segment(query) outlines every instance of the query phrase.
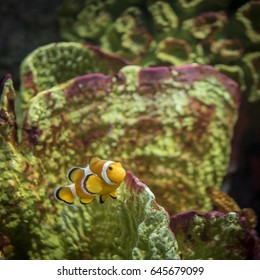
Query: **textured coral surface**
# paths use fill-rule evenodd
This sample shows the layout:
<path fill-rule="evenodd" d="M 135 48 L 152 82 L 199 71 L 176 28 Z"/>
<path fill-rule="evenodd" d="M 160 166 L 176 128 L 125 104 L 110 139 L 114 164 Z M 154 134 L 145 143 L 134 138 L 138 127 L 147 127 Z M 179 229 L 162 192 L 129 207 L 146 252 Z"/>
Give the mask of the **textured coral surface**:
<path fill-rule="evenodd" d="M 128 61 L 119 57 L 103 52 L 98 48 L 77 43 L 54 43 L 41 47 L 39 47 L 23 60 L 21 67 L 22 87 L 21 89 L 22 99 L 25 104 L 27 104 L 31 98 L 39 92 L 50 88 L 70 79 L 85 74 L 102 72 L 100 73 L 109 74 L 116 73 L 121 67 L 129 63 Z"/>
<path fill-rule="evenodd" d="M 246 205 L 241 205 L 219 189 L 228 168 L 231 150 L 231 141 L 239 107 L 239 86 L 242 93 L 243 107 L 249 100 L 254 128 L 258 122 L 259 88 L 259 49 L 260 45 L 259 28 L 259 1 L 233 0 L 222 1 L 216 0 L 175 1 L 137 0 L 124 1 L 114 0 L 95 1 L 89 0 L 65 0 L 59 9 L 59 20 L 63 38 L 71 42 L 55 43 L 40 47 L 26 57 L 21 66 L 21 88 L 16 97 L 10 74 L 5 75 L 0 82 L 0 259 L 235 259 L 260 259 L 260 242 L 255 230 L 257 218 L 253 210 Z M 54 200 L 53 191 L 58 185 L 67 185 L 66 172 L 72 165 L 85 166 L 89 156 L 95 154 L 114 160 L 120 160 L 128 171 L 126 178 L 119 189 L 118 200 L 109 199 L 101 206 L 98 201 L 84 206 L 78 202 L 73 208 Z M 32 13 L 33 5 L 23 10 L 20 4 L 7 1 L 0 9 L 2 21 L 1 36 L 4 40 L 0 47 L 3 52 L 0 62 L 4 67 L 22 56 L 18 46 L 27 44 L 29 50 L 33 49 L 37 40 L 55 41 L 41 34 L 51 34 L 47 24 L 54 21 L 54 15 L 46 15 L 34 21 L 47 33 L 37 32 L 27 36 L 34 28 Z M 259 162 L 255 154 L 248 159 L 253 170 L 252 186 L 259 189 Z M 15 18 L 17 29 L 9 28 L 5 13 Z M 236 137 L 233 146 L 233 157 L 240 142 Z M 253 133 L 249 138 L 256 142 L 260 133 Z M 26 25 L 26 33 L 20 32 L 21 20 Z M 238 127 L 238 135 L 244 120 L 242 114 Z M 232 160 L 229 171 L 237 169 Z M 242 195 L 250 199 L 247 193 L 243 190 Z M 7 49 L 11 51 L 13 57 L 9 58 Z M 162 67 L 142 68 L 149 65 Z M 201 66 L 209 63 L 215 67 Z M 250 184 L 246 181 L 247 192 Z M 41 6 L 37 0 L 35 6 Z M 93 45 L 102 46 L 102 50 Z M 244 164 L 237 160 L 235 164 Z M 141 182 L 131 172 L 137 175 Z"/>
<path fill-rule="evenodd" d="M 246 218 L 234 212 L 225 213 L 221 212 L 213 211 L 205 213 L 201 213 L 194 211 L 186 212 L 174 215 L 171 219 L 171 228 L 174 232 L 179 246 L 179 251 L 182 259 L 259 259 L 260 244 L 255 232 L 248 227 Z"/>
<path fill-rule="evenodd" d="M 125 180 L 121 185 L 119 189 L 119 195 L 117 200 L 109 199 L 101 206 L 97 200 L 88 206 L 83 206 L 79 203 L 72 207 L 56 202 L 54 207 L 55 215 L 51 212 L 46 215 L 46 222 L 40 224 L 37 228 L 37 236 L 32 238 L 32 245 L 28 253 L 31 259 L 179 259 L 177 243 L 173 234 L 169 228 L 169 217 L 166 211 L 155 202 L 155 198 L 151 191 L 132 174 L 128 173 Z M 43 234 L 47 238 L 42 238 Z"/>
<path fill-rule="evenodd" d="M 15 93 L 12 84 L 11 76 L 7 75 L 1 80 L 0 97 L 1 95 L 0 106 L 0 154 L 0 170 L 1 174 L 0 179 L 0 233 L 10 238 L 11 242 L 15 245 L 19 244 L 15 249 L 16 258 L 23 257 L 23 252 L 28 244 L 23 236 L 30 236 L 31 232 L 28 228 L 30 221 L 31 223 L 34 215 L 35 219 L 38 215 L 37 206 L 40 203 L 38 186 L 41 180 L 41 174 L 39 162 L 29 151 L 24 157 L 21 147 L 18 146 L 17 139 L 17 129 L 15 120 L 14 103 Z"/>
<path fill-rule="evenodd" d="M 194 1 L 181 0 L 173 1 L 149 1 L 145 0 L 133 1 L 124 1 L 124 5 L 120 0 L 98 1 L 81 1 L 65 0 L 59 10 L 59 18 L 62 37 L 67 40 L 92 43 L 100 45 L 104 49 L 116 53 L 136 63 L 143 65 L 181 65 L 194 62 L 198 63 L 215 65 L 221 71 L 239 82 L 246 98 L 253 102 L 260 99 L 260 75 L 258 69 L 260 58 L 259 48 L 260 44 L 260 25 L 259 21 L 260 1 L 249 1 L 240 7 L 242 1 L 217 1 L 202 0 Z"/>
<path fill-rule="evenodd" d="M 45 169 L 54 172 L 45 179 L 51 184 L 56 183 L 58 177 L 62 180 L 62 175 L 72 165 L 84 164 L 83 160 L 86 155 L 93 154 L 101 155 L 105 158 L 118 158 L 123 162 L 127 169 L 134 171 L 136 175 L 149 185 L 158 197 L 159 203 L 172 213 L 190 209 L 205 210 L 211 209 L 210 201 L 205 195 L 205 189 L 209 186 L 219 187 L 228 165 L 230 150 L 229 143 L 231 139 L 237 111 L 239 95 L 236 83 L 209 67 L 205 66 L 197 66 L 142 68 L 138 66 L 126 66 L 116 75 L 93 74 L 82 76 L 39 93 L 31 100 L 25 124 L 24 138 L 27 138 L 27 144 L 37 157 L 41 157 Z"/>
<path fill-rule="evenodd" d="M 167 212 L 155 202 L 155 198 L 151 191 L 132 174 L 128 173 L 124 182 L 121 186 L 119 198 L 116 202 L 112 199 L 102 206 L 96 201 L 87 208 L 80 204 L 74 207 L 68 207 L 53 200 L 53 187 L 62 181 L 61 177 L 65 178 L 65 173 L 61 176 L 55 176 L 56 170 L 45 164 L 45 159 L 32 150 L 24 143 L 17 143 L 14 108 L 13 104 L 15 96 L 10 75 L 6 75 L 1 81 L 0 125 L 1 133 L 0 151 L 1 161 L 0 170 L 1 174 L 0 181 L 1 188 L 0 199 L 0 258 L 63 259 L 179 259 L 177 243 L 173 234 L 169 228 L 169 217 Z M 61 161 L 56 163 L 60 164 L 61 170 L 63 170 Z M 86 159 L 84 153 L 81 157 Z"/>
<path fill-rule="evenodd" d="M 227 226 L 224 237 L 205 253 L 200 247 L 208 246 L 207 239 L 189 243 L 185 238 L 185 234 L 197 228 L 192 219 L 185 225 L 187 230 L 182 232 L 184 226 L 178 227 L 178 217 L 186 217 L 186 212 L 171 217 L 171 229 L 169 214 L 191 209 L 207 211 L 213 207 L 207 191 L 209 185 L 213 191 L 219 187 L 227 168 L 230 154 L 230 142 L 239 104 L 239 91 L 236 83 L 209 66 L 188 65 L 180 67 L 164 67 L 144 68 L 132 65 L 123 67 L 117 74 L 94 73 L 80 76 L 64 82 L 55 79 L 49 71 L 45 79 L 43 73 L 38 80 L 38 69 L 43 70 L 35 59 L 33 76 L 25 91 L 35 90 L 43 86 L 42 91 L 37 90 L 28 94 L 27 105 L 19 99 L 16 108 L 25 110 L 24 124 L 18 131 L 14 109 L 15 94 L 10 75 L 6 75 L 1 81 L 1 158 L 5 160 L 1 164 L 1 195 L 0 254 L 1 258 L 57 259 L 125 259 L 252 258 L 259 258 L 258 239 L 252 228 L 256 225 L 249 220 L 253 215 L 225 213 L 218 214 L 189 212 L 206 218 L 199 221 L 198 232 L 203 231 L 206 222 L 209 238 L 219 240 L 217 228 Z M 149 185 L 156 196 L 129 171 L 119 191 L 119 197 L 117 201 L 111 199 L 101 206 L 97 201 L 87 206 L 77 205 L 69 207 L 54 200 L 53 191 L 57 186 L 66 184 L 66 171 L 73 165 L 85 166 L 87 157 L 92 154 L 98 154 L 105 158 L 120 159 L 126 168 L 133 171 Z M 237 248 L 231 255 L 227 252 L 226 237 Z M 40 49 L 48 56 L 54 45 Z M 123 62 L 118 58 L 102 53 L 104 59 L 114 59 Z M 31 60 L 30 55 L 22 65 L 25 70 Z M 70 73 L 71 77 L 78 75 L 77 70 Z M 211 249 L 219 245 L 223 251 Z M 45 89 L 44 85 L 48 85 L 50 79 L 50 89 Z M 23 141 L 18 142 L 18 132 Z M 215 217 L 223 217 L 218 221 Z"/>

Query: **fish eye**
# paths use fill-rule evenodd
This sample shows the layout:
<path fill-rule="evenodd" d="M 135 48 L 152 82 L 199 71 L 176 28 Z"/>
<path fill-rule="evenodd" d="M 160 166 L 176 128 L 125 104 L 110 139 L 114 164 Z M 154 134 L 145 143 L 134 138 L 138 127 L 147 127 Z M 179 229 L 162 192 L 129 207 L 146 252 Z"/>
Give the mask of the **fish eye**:
<path fill-rule="evenodd" d="M 113 167 L 109 166 L 108 168 L 110 171 L 113 170 Z"/>

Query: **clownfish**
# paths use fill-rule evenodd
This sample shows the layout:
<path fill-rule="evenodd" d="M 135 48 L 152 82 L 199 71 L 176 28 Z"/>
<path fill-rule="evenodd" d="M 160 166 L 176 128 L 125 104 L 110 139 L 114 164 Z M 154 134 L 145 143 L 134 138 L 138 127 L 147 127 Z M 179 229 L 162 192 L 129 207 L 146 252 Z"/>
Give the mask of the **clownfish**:
<path fill-rule="evenodd" d="M 78 167 L 74 167 L 69 170 L 67 176 L 68 180 L 73 184 L 66 186 L 56 188 L 54 195 L 56 199 L 65 203 L 69 205 L 73 205 L 76 197 L 79 197 L 81 204 L 88 204 L 92 202 L 98 194 L 100 197 L 100 203 L 104 203 L 109 196 L 116 200 L 117 196 L 116 190 L 124 179 L 126 175 L 126 171 L 122 166 L 120 162 L 118 162 L 107 160 L 103 160 L 96 156 L 94 156 L 89 159 L 89 162 L 85 168 Z"/>

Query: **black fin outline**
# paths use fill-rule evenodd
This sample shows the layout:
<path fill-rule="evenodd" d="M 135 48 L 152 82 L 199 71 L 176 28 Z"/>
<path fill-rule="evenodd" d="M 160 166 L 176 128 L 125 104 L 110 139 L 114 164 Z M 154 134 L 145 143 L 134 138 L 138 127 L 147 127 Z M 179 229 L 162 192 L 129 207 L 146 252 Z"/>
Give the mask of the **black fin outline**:
<path fill-rule="evenodd" d="M 68 171 L 67 175 L 67 179 L 68 178 L 70 182 L 74 183 L 76 183 L 71 180 L 71 175 L 75 170 L 80 169 L 82 168 L 77 167 L 73 167 Z"/>
<path fill-rule="evenodd" d="M 100 197 L 100 204 L 102 204 L 106 201 L 103 201 L 102 196 L 101 194 Z"/>
<path fill-rule="evenodd" d="M 83 205 L 87 205 L 92 203 L 94 200 L 94 199 L 90 202 L 89 203 L 85 203 L 81 201 L 81 200 L 80 198 L 80 203 Z"/>
<path fill-rule="evenodd" d="M 89 174 L 84 178 L 83 183 L 83 188 L 85 189 L 87 193 L 94 195 L 98 194 L 96 193 L 94 193 L 88 190 L 87 185 L 87 180 L 88 180 L 90 176 L 94 176 L 94 174 Z"/>
<path fill-rule="evenodd" d="M 68 205 L 72 205 L 75 203 L 70 203 L 62 199 L 59 195 L 60 190 L 64 187 L 60 187 L 58 188 L 57 188 L 54 194 L 55 198 L 58 200 L 63 202 Z"/>

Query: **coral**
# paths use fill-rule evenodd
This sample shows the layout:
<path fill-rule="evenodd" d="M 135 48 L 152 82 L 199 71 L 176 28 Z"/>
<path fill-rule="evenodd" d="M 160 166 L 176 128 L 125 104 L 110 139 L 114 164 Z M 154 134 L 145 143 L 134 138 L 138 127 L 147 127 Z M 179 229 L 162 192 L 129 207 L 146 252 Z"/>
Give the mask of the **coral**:
<path fill-rule="evenodd" d="M 15 142 L 16 140 L 16 129 L 17 129 L 15 121 L 14 102 L 15 96 L 15 92 L 13 87 L 11 75 L 7 74 L 0 80 L 0 129 L 1 133 L 0 137 L 2 143 L 5 139 L 6 141 Z"/>
<path fill-rule="evenodd" d="M 174 65 L 180 65 L 186 62 L 187 64 L 190 60 L 191 55 L 192 57 L 192 49 L 187 43 L 187 41 L 178 39 L 167 38 L 161 41 L 160 42 L 156 50 L 156 57 L 167 64 Z"/>
<path fill-rule="evenodd" d="M 40 92 L 31 100 L 24 127 L 24 139 L 28 139 L 26 144 L 36 156 L 41 158 L 45 169 L 54 172 L 47 177 L 48 185 L 54 188 L 58 177 L 62 183 L 64 173 L 73 165 L 85 166 L 83 160 L 86 155 L 97 154 L 105 158 L 117 158 L 122 161 L 128 170 L 133 170 L 153 191 L 157 195 L 159 203 L 172 213 L 193 209 L 206 211 L 212 208 L 209 198 L 205 195 L 206 187 L 211 186 L 218 188 L 227 169 L 230 152 L 230 148 L 227 144 L 231 139 L 239 102 L 239 94 L 235 83 L 208 66 L 190 66 L 178 67 L 141 68 L 137 66 L 126 66 L 116 75 L 90 74 L 73 79 L 50 89 Z"/>
<path fill-rule="evenodd" d="M 21 149 L 18 147 L 17 138 L 17 129 L 14 110 L 14 105 L 15 93 L 12 84 L 11 75 L 7 75 L 1 80 L 0 93 L 1 98 L 0 109 L 1 114 L 0 119 L 0 159 L 0 171 L 1 175 L 0 180 L 0 217 L 0 230 L 3 234 L 5 236 L 9 238 L 11 243 L 16 245 L 15 254 L 19 257 L 23 252 L 25 243 L 23 239 L 23 234 L 31 235 L 28 229 L 29 223 L 36 211 L 37 205 L 40 201 L 36 186 L 40 183 L 41 173 L 37 164 L 37 160 L 29 151 L 26 158 L 22 153 Z"/>
<path fill-rule="evenodd" d="M 111 74 L 115 73 L 123 66 L 129 63 L 128 61 L 114 55 L 106 53 L 99 49 L 93 46 L 88 46 L 78 43 L 54 43 L 35 49 L 29 56 L 23 60 L 21 67 L 21 78 L 22 82 L 21 95 L 24 110 L 27 106 L 29 100 L 39 92 L 46 90 L 70 79 L 88 73 L 96 73 L 100 72 L 106 74 Z"/>
<path fill-rule="evenodd" d="M 250 228 L 256 228 L 258 220 L 256 214 L 252 208 L 247 208 L 241 209 L 238 205 L 233 198 L 232 198 L 226 193 L 222 191 L 215 189 L 209 187 L 208 189 L 207 187 L 207 193 L 211 199 L 213 206 L 219 211 L 228 213 L 229 212 L 235 212 L 240 214 L 241 216 L 246 217 L 247 225 Z"/>
<path fill-rule="evenodd" d="M 212 0 L 196 0 L 192 1 L 186 0 L 177 0 L 175 6 L 176 4 L 176 8 L 179 12 L 183 13 L 183 16 L 189 17 L 194 16 L 201 12 L 201 10 L 215 10 L 224 9 L 228 7 L 231 1 L 231 0 L 224 1 Z"/>
<path fill-rule="evenodd" d="M 235 16 L 235 22 L 237 25 L 237 36 L 250 47 L 251 45 L 252 44 L 259 47 L 260 45 L 260 32 L 259 34 L 260 26 L 260 21 L 259 17 L 260 7 L 260 2 L 258 1 L 250 1 L 238 9 Z"/>
<path fill-rule="evenodd" d="M 185 0 L 171 1 L 125 1 L 123 6 L 118 0 L 92 2 L 87 0 L 76 2 L 67 0 L 59 7 L 59 17 L 61 33 L 64 39 L 71 41 L 87 42 L 101 46 L 105 50 L 118 54 L 129 59 L 135 64 L 144 66 L 155 65 L 173 65 L 178 66 L 191 63 L 218 65 L 218 69 L 235 80 L 240 84 L 244 99 L 254 103 L 260 99 L 259 86 L 260 75 L 256 67 L 259 63 L 259 48 L 260 44 L 259 19 L 258 15 L 260 7 L 260 1 L 249 1 L 243 5 L 237 4 L 235 0 L 221 1 L 199 0 L 189 1 Z"/>
<path fill-rule="evenodd" d="M 85 207 L 80 204 L 74 207 L 65 207 L 53 199 L 53 185 L 57 186 L 62 181 L 49 166 L 45 164 L 44 160 L 28 147 L 26 142 L 17 143 L 14 108 L 13 104 L 15 96 L 10 75 L 6 75 L 1 81 L 0 126 L 1 132 L 0 153 L 1 159 L 0 170 L 1 174 L 0 183 L 1 188 L 0 199 L 0 258 L 31 259 L 179 259 L 177 243 L 173 234 L 169 228 L 169 217 L 167 212 L 155 202 L 155 198 L 151 191 L 132 174 L 128 172 L 124 183 L 121 185 L 117 201 L 111 200 L 102 207 L 98 202 L 94 203 L 89 207 Z M 86 159 L 83 153 L 81 160 Z M 56 146 L 57 154 L 60 147 Z M 61 164 L 60 170 L 64 169 Z"/>
<path fill-rule="evenodd" d="M 249 101 L 253 102 L 259 100 L 260 98 L 260 73 L 259 69 L 260 61 L 260 52 L 252 52 L 252 53 L 245 55 L 242 60 L 243 66 L 244 64 L 245 73 L 247 80 L 247 86 L 249 90 L 253 93 L 249 96 Z"/>
<path fill-rule="evenodd" d="M 12 257 L 13 250 L 13 246 L 12 246 L 10 241 L 9 238 L 1 234 L 1 231 L 0 234 L 0 260 L 8 259 Z"/>
<path fill-rule="evenodd" d="M 213 211 L 205 213 L 201 213 L 194 211 L 190 211 L 178 214 L 171 217 L 171 228 L 174 232 L 179 246 L 179 251 L 182 259 L 259 259 L 260 246 L 259 248 L 260 241 L 254 230 L 249 229 L 245 218 L 234 212 L 225 213 L 221 212 Z"/>
<path fill-rule="evenodd" d="M 169 214 L 192 209 L 207 211 L 217 204 L 225 211 L 234 211 L 236 204 L 217 191 L 228 165 L 232 132 L 237 116 L 240 95 L 236 83 L 209 66 L 188 65 L 180 67 L 158 67 L 144 68 L 133 65 L 123 67 L 117 74 L 105 72 L 88 74 L 65 81 L 54 78 L 57 71 L 62 72 L 63 67 L 56 66 L 56 72 L 45 72 L 36 62 L 32 82 L 25 90 L 35 90 L 23 112 L 26 116 L 21 128 L 21 142 L 18 142 L 14 102 L 15 96 L 10 75 L 6 75 L 1 81 L 1 116 L 0 121 L 1 137 L 0 154 L 2 159 L 0 167 L 1 174 L 0 215 L 0 258 L 59 259 L 130 259 L 249 258 L 259 258 L 259 241 L 254 230 L 253 213 L 248 210 L 238 209 L 238 213 L 208 212 L 204 214 L 194 211 L 177 214 L 170 219 Z M 79 203 L 72 207 L 60 204 L 54 199 L 53 192 L 57 186 L 66 184 L 66 172 L 72 165 L 84 166 L 90 154 L 98 154 L 105 158 L 121 161 L 128 170 L 132 170 L 142 181 L 128 171 L 125 179 L 119 188 L 117 201 L 111 199 L 101 205 L 97 200 L 85 207 Z M 208 196 L 207 186 L 215 186 L 211 191 L 214 195 Z M 31 60 L 29 55 L 22 68 Z M 51 82 L 48 87 L 47 78 Z"/>
<path fill-rule="evenodd" d="M 238 214 L 241 210 L 237 203 L 226 193 L 222 191 L 214 189 L 209 187 L 208 189 L 207 187 L 207 193 L 211 199 L 212 200 L 212 204 L 216 207 L 218 211 L 225 212 L 238 212 Z"/>
<path fill-rule="evenodd" d="M 179 259 L 177 243 L 173 234 L 169 228 L 169 217 L 166 211 L 155 202 L 155 198 L 151 191 L 132 174 L 128 172 L 125 181 L 119 188 L 118 200 L 109 200 L 100 206 L 98 200 L 87 206 L 82 206 L 80 203 L 73 207 L 58 205 L 54 215 L 48 213 L 48 224 L 39 225 L 38 230 L 41 234 L 46 234 L 47 238 L 35 239 L 31 240 L 33 245 L 29 253 L 31 259 L 37 259 Z"/>
<path fill-rule="evenodd" d="M 227 17 L 225 13 L 223 12 L 204 12 L 195 17 L 194 18 L 185 20 L 182 27 L 183 29 L 184 36 L 190 37 L 189 40 L 198 40 L 203 44 L 211 43 L 214 42 L 214 39 L 218 38 L 219 35 L 227 25 Z"/>

